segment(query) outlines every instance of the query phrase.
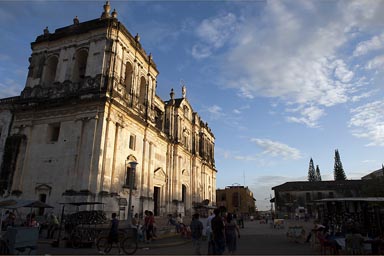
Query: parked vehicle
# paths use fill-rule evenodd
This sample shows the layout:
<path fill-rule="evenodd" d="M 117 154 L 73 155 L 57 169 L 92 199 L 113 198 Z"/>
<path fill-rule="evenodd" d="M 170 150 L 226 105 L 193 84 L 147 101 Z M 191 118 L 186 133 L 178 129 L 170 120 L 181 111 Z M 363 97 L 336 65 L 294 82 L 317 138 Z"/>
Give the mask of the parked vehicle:
<path fill-rule="evenodd" d="M 1 233 L 0 242 L 0 254 L 18 254 L 28 249 L 30 254 L 32 250 L 36 250 L 39 233 L 39 227 L 23 226 L 16 226 L 15 223 L 22 223 L 22 220 L 15 220 L 12 224 L 7 226 L 5 231 Z M 20 215 L 17 210 L 22 207 L 30 208 L 32 213 L 32 208 L 53 208 L 53 207 L 42 202 L 37 200 L 21 200 L 10 199 L 6 200 L 0 201 L 1 216 L 3 216 L 4 210 L 12 211 L 14 216 L 20 219 Z"/>

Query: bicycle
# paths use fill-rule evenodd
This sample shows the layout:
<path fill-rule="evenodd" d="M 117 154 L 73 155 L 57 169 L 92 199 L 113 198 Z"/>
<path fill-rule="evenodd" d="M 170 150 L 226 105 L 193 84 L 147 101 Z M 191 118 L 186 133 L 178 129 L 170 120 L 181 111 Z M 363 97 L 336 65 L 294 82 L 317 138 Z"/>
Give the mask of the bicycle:
<path fill-rule="evenodd" d="M 130 233 L 123 231 L 119 231 L 119 241 L 117 245 L 125 254 L 130 255 L 134 254 L 137 250 L 138 249 L 137 236 L 137 230 L 134 228 L 128 229 L 128 231 L 132 232 Z M 108 236 L 104 235 L 100 237 L 99 237 L 96 243 L 96 246 L 98 251 L 106 254 L 110 252 L 112 250 L 114 242 L 111 242 Z"/>
<path fill-rule="evenodd" d="M 79 248 L 83 245 L 86 244 L 90 244 L 94 243 L 95 240 L 98 235 L 98 231 L 94 229 L 90 228 L 84 228 L 80 227 L 82 228 L 76 228 L 71 232 L 70 237 L 72 248 Z"/>

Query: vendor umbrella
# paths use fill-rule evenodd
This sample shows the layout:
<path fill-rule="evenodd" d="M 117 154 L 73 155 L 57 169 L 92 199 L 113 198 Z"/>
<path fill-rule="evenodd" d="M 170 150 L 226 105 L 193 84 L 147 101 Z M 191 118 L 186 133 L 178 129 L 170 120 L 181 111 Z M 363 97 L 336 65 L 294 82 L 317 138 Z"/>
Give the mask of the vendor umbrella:
<path fill-rule="evenodd" d="M 8 200 L 4 200 L 0 201 L 0 208 L 11 209 L 15 209 L 23 207 L 34 208 L 54 208 L 54 207 L 47 204 L 38 200 L 24 200 L 10 199 L 6 199 Z"/>
<path fill-rule="evenodd" d="M 31 210 L 30 215 L 31 217 L 32 208 L 54 208 L 54 207 L 47 204 L 38 200 L 26 200 L 10 199 L 6 199 L 1 201 L 0 202 L 0 209 L 7 209 L 14 210 L 23 207 L 30 208 Z M 2 224 L 3 215 L 3 211 L 1 214 L 2 217 L 0 221 L 0 228 Z"/>

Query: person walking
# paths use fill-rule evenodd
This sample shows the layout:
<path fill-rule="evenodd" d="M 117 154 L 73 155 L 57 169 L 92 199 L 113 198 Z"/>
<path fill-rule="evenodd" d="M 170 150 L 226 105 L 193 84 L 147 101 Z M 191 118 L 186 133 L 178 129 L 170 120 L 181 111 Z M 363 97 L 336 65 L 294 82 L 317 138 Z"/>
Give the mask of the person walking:
<path fill-rule="evenodd" d="M 150 241 L 151 235 L 150 237 L 149 225 L 150 217 L 149 212 L 150 211 L 146 210 L 144 212 L 145 217 L 144 218 L 144 224 L 143 229 L 144 235 L 144 239 L 146 243 L 149 243 Z"/>
<path fill-rule="evenodd" d="M 206 226 L 206 233 L 208 244 L 208 255 L 213 254 L 214 249 L 214 245 L 213 240 L 211 222 L 215 215 L 212 211 L 210 215 L 207 219 Z"/>
<path fill-rule="evenodd" d="M 152 240 L 158 239 L 157 238 L 157 225 L 155 220 L 154 213 L 151 211 L 149 211 L 150 219 L 150 225 L 152 225 L 152 232 L 151 230 Z"/>
<path fill-rule="evenodd" d="M 181 214 L 178 214 L 177 219 L 176 217 L 177 227 L 176 225 L 177 229 L 177 233 L 180 233 L 181 231 L 181 229 L 183 225 L 183 219 Z"/>
<path fill-rule="evenodd" d="M 52 212 L 49 217 L 49 225 L 48 229 L 47 238 L 50 239 L 54 237 L 54 235 L 55 231 L 59 229 L 59 222 L 55 214 Z"/>
<path fill-rule="evenodd" d="M 155 220 L 152 212 L 147 210 L 146 209 L 145 214 L 146 216 L 144 221 L 146 234 L 146 242 L 149 243 L 153 240 L 153 232 L 154 224 Z"/>
<path fill-rule="evenodd" d="M 237 238 L 240 238 L 240 231 L 238 226 L 232 216 L 232 214 L 228 213 L 227 215 L 225 227 L 225 232 L 226 244 L 229 254 L 233 254 L 236 252 L 237 248 Z"/>
<path fill-rule="evenodd" d="M 196 213 L 192 216 L 192 220 L 190 226 L 191 230 L 191 234 L 193 243 L 194 250 L 196 255 L 201 255 L 200 249 L 201 245 L 201 241 L 203 230 L 203 225 L 201 221 L 199 219 L 199 215 L 200 214 Z"/>
<path fill-rule="evenodd" d="M 120 246 L 118 234 L 119 220 L 117 219 L 117 215 L 116 213 L 112 213 L 112 216 L 110 229 L 108 237 L 108 243 L 110 243 L 113 247 L 113 243 L 116 243 L 118 248 L 118 252 L 120 255 Z"/>
<path fill-rule="evenodd" d="M 238 223 L 239 223 L 238 226 L 242 228 L 244 228 L 244 214 L 242 213 L 240 213 L 240 217 Z"/>
<path fill-rule="evenodd" d="M 212 219 L 211 224 L 213 238 L 213 242 L 214 246 L 213 254 L 218 255 L 220 255 L 224 253 L 225 249 L 225 238 L 224 227 L 225 227 L 224 223 L 220 214 L 220 211 L 217 207 L 214 211 L 215 217 Z"/>

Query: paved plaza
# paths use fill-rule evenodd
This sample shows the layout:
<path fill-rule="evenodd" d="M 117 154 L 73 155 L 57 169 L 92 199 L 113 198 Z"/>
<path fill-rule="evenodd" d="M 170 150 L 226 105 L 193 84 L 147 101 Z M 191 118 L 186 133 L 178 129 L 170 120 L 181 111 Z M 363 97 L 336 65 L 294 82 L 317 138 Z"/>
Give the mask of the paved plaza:
<path fill-rule="evenodd" d="M 236 254 L 243 255 L 311 255 L 320 254 L 318 249 L 311 248 L 310 244 L 303 241 L 295 242 L 290 240 L 286 237 L 287 227 L 295 225 L 303 225 L 307 233 L 312 226 L 312 222 L 296 222 L 287 220 L 284 229 L 272 229 L 269 224 L 260 224 L 259 221 L 245 222 L 245 228 L 240 230 L 241 236 L 238 242 L 238 250 Z M 178 236 L 168 236 L 148 244 L 141 243 L 139 250 L 135 253 L 138 255 L 193 255 L 192 241 L 185 240 Z M 42 255 L 93 255 L 98 253 L 95 247 L 75 249 L 62 247 L 58 248 L 51 247 L 47 241 L 42 241 L 39 245 L 36 253 Z M 201 251 L 203 255 L 208 253 L 207 241 L 203 241 Z M 117 254 L 117 250 L 112 252 Z M 226 251 L 224 254 L 228 254 Z"/>

